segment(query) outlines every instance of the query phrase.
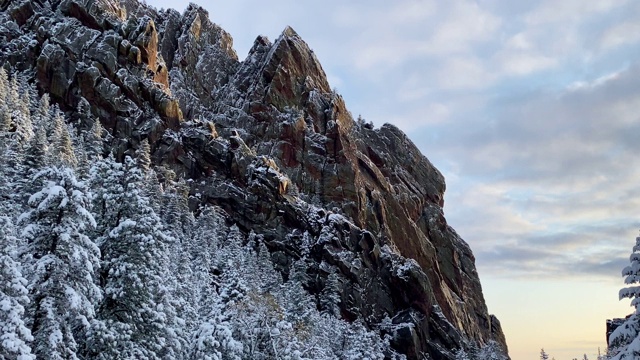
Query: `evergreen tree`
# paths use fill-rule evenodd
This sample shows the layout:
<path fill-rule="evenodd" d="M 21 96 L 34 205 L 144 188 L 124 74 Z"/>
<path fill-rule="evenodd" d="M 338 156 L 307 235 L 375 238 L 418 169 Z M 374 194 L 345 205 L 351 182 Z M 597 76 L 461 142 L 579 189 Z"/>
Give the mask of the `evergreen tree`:
<path fill-rule="evenodd" d="M 76 166 L 76 170 L 77 176 L 81 179 L 86 179 L 90 171 L 91 163 L 86 152 L 86 147 L 85 142 L 84 135 L 81 135 L 74 137 L 75 141 L 73 148 L 75 152 Z"/>
<path fill-rule="evenodd" d="M 194 249 L 201 250 L 200 254 L 194 253 L 195 272 L 200 280 L 199 321 L 197 326 L 191 337 L 189 359 L 209 358 L 214 359 L 241 359 L 244 351 L 237 327 L 239 315 L 245 308 L 242 304 L 250 291 L 244 278 L 244 268 L 246 257 L 242 250 L 243 237 L 236 225 L 232 227 L 225 241 L 219 241 L 219 237 L 222 232 L 222 220 L 213 208 L 205 208 L 198 220 L 198 225 L 196 229 L 197 238 Z"/>
<path fill-rule="evenodd" d="M 12 129 L 13 122 L 11 117 L 11 113 L 5 105 L 0 105 L 0 130 L 1 140 L 3 141 L 2 146 L 3 147 L 7 145 L 7 141 L 10 137 L 10 133 Z"/>
<path fill-rule="evenodd" d="M 42 127 L 37 129 L 35 134 L 28 143 L 21 157 L 22 163 L 18 165 L 14 171 L 15 172 L 13 184 L 12 195 L 16 204 L 21 211 L 26 209 L 28 198 L 34 193 L 40 190 L 46 180 L 44 177 L 35 178 L 35 175 L 44 169 L 49 161 L 49 148 L 44 129 Z"/>
<path fill-rule="evenodd" d="M 632 298 L 631 304 L 635 309 L 634 313 L 626 319 L 624 323 L 613 331 L 609 339 L 611 360 L 634 359 L 640 356 L 640 285 L 633 285 L 621 289 L 619 293 L 620 300 L 626 298 Z M 636 238 L 636 243 L 633 248 L 630 257 L 630 264 L 622 270 L 622 274 L 625 278 L 625 285 L 640 284 L 640 236 Z"/>
<path fill-rule="evenodd" d="M 30 141 L 25 151 L 24 161 L 24 174 L 25 178 L 29 178 L 42 169 L 48 163 L 49 145 L 48 141 L 46 137 L 46 132 L 44 128 L 41 127 L 37 129 L 35 134 Z"/>
<path fill-rule="evenodd" d="M 29 141 L 33 135 L 33 128 L 29 106 L 29 102 L 28 87 L 25 82 L 18 82 L 18 77 L 15 73 L 10 82 L 8 98 L 8 108 L 12 115 L 12 121 L 15 126 L 15 131 L 14 138 L 18 146 L 18 149 L 22 149 Z"/>
<path fill-rule="evenodd" d="M 103 252 L 104 282 L 105 300 L 99 311 L 100 318 L 105 325 L 107 335 L 114 338 L 112 342 L 97 340 L 98 345 L 104 343 L 110 344 L 102 348 L 95 348 L 97 358 L 105 359 L 126 358 L 146 359 L 175 358 L 180 354 L 180 340 L 176 334 L 176 328 L 179 323 L 171 297 L 173 278 L 167 268 L 169 261 L 168 251 L 170 244 L 174 239 L 165 234 L 162 222 L 150 206 L 148 198 L 143 186 L 144 176 L 134 160 L 127 156 L 123 170 L 124 186 L 112 188 L 123 192 L 112 194 L 102 194 L 108 201 L 119 200 L 114 227 L 106 231 L 106 237 L 100 242 Z"/>
<path fill-rule="evenodd" d="M 74 168 L 77 166 L 77 161 L 70 133 L 64 121 L 63 115 L 60 111 L 56 111 L 56 115 L 54 116 L 52 133 L 50 139 L 51 148 L 50 153 L 52 162 L 58 165 Z"/>
<path fill-rule="evenodd" d="M 46 93 L 41 97 L 40 97 L 38 106 L 35 111 L 33 123 L 36 129 L 43 127 L 46 135 L 46 130 L 52 125 L 51 110 L 49 95 Z"/>
<path fill-rule="evenodd" d="M 14 74 L 7 86 L 6 103 L 5 109 L 0 109 L 3 113 L 1 124 L 2 129 L 2 137 L 0 145 L 2 145 L 2 156 L 0 160 L 5 174 L 10 180 L 15 181 L 22 180 L 23 176 L 23 165 L 24 151 L 33 135 L 33 130 L 28 107 L 25 108 L 20 97 L 20 87 L 16 74 Z M 16 193 L 11 193 L 11 197 L 15 197 Z"/>
<path fill-rule="evenodd" d="M 102 158 L 104 152 L 104 148 L 103 135 L 104 129 L 99 119 L 94 119 L 93 124 L 91 128 L 85 137 L 85 151 L 89 160 L 93 160 Z"/>
<path fill-rule="evenodd" d="M 107 158 L 101 159 L 95 162 L 90 169 L 90 180 L 91 188 L 94 189 L 93 208 L 97 224 L 95 233 L 96 241 L 100 247 L 108 236 L 109 231 L 117 226 L 122 215 L 120 208 L 122 203 L 125 190 L 124 174 L 124 168 L 123 164 L 117 162 L 111 153 Z"/>
<path fill-rule="evenodd" d="M 286 307 L 285 318 L 293 324 L 295 328 L 304 329 L 308 327 L 312 312 L 315 310 L 315 305 L 304 287 L 309 281 L 308 275 L 306 273 L 305 258 L 295 261 L 291 268 L 284 292 L 284 300 L 287 305 Z"/>
<path fill-rule="evenodd" d="M 330 315 L 336 317 L 340 317 L 340 309 L 339 305 L 341 301 L 340 296 L 341 291 L 341 287 L 340 280 L 338 274 L 333 270 L 327 277 L 325 285 L 320 295 L 319 301 L 322 312 Z"/>
<path fill-rule="evenodd" d="M 29 304 L 28 292 L 26 288 L 27 282 L 22 273 L 21 265 L 16 260 L 16 239 L 14 235 L 14 228 L 10 218 L 6 216 L 0 216 L 0 280 L 0 325 L 0 359 L 12 359 L 31 360 L 36 358 L 31 352 L 29 344 L 33 339 L 30 329 L 25 325 L 25 307 Z"/>
<path fill-rule="evenodd" d="M 9 165 L 10 158 L 8 155 L 10 148 L 0 148 L 0 215 L 8 216 L 11 218 L 17 215 L 19 206 L 15 192 L 15 179 L 17 178 L 15 172 Z"/>
<path fill-rule="evenodd" d="M 0 67 L 0 109 L 5 110 L 3 109 L 8 109 L 9 85 L 9 81 L 7 73 L 4 67 Z"/>
<path fill-rule="evenodd" d="M 348 325 L 348 330 L 343 330 L 341 337 L 337 338 L 340 349 L 337 351 L 339 358 L 354 359 L 368 359 L 372 360 L 377 359 L 384 360 L 383 345 L 376 333 L 368 331 L 361 321 L 357 321 Z"/>
<path fill-rule="evenodd" d="M 8 100 L 9 83 L 6 71 L 0 66 L 0 156 L 8 144 L 8 140 L 10 137 L 10 133 L 12 129 L 12 123 L 11 112 L 9 109 L 8 103 L 9 99 Z"/>
<path fill-rule="evenodd" d="M 176 181 L 170 180 L 176 176 L 171 170 L 164 170 L 165 178 L 165 188 L 163 192 L 162 207 L 162 218 L 165 223 L 169 225 L 172 231 L 176 237 L 181 238 L 186 237 L 194 225 L 195 220 L 188 204 L 189 188 L 183 179 Z M 150 180 L 151 183 L 155 182 L 155 175 Z M 148 191 L 157 191 L 151 186 Z M 167 178 L 166 173 L 170 174 L 171 178 Z"/>
<path fill-rule="evenodd" d="M 31 330 L 34 337 L 34 352 L 39 358 L 54 359 L 76 359 L 79 348 L 86 337 L 87 328 L 94 315 L 94 305 L 101 297 L 100 289 L 95 284 L 95 272 L 99 267 L 99 249 L 86 235 L 87 230 L 95 225 L 94 219 L 88 210 L 90 197 L 85 186 L 77 181 L 72 171 L 67 168 L 49 167 L 34 175 L 33 180 L 37 182 L 42 178 L 44 183 L 43 188 L 30 197 L 29 202 L 31 209 L 20 216 L 20 223 L 24 225 L 22 235 L 27 242 L 22 252 L 22 257 L 27 265 L 30 293 L 32 300 L 30 311 L 32 317 Z"/>
<path fill-rule="evenodd" d="M 139 167 L 145 177 L 147 176 L 151 167 L 151 151 L 150 144 L 146 138 L 141 141 L 137 150 L 136 151 L 136 159 Z"/>
<path fill-rule="evenodd" d="M 257 235 L 252 231 L 247 238 L 247 243 L 243 252 L 246 255 L 244 259 L 245 264 L 243 266 L 245 278 L 256 284 L 255 291 L 259 294 L 264 294 L 269 293 L 275 295 L 279 291 L 282 284 L 282 277 L 273 267 L 269 251 L 262 235 Z"/>
<path fill-rule="evenodd" d="M 543 348 L 542 348 L 540 352 L 540 360 L 548 360 L 549 358 L 549 356 Z"/>
<path fill-rule="evenodd" d="M 195 222 L 192 236 L 188 238 L 189 245 L 188 246 L 192 269 L 193 277 L 193 285 L 202 295 L 198 295 L 198 305 L 206 301 L 207 292 L 209 288 L 215 288 L 216 286 L 213 274 L 214 268 L 214 257 L 220 241 L 219 237 L 222 232 L 222 219 L 216 212 L 214 208 L 206 206 L 200 214 Z"/>
<path fill-rule="evenodd" d="M 211 291 L 207 297 L 207 306 L 204 306 L 205 312 L 202 316 L 203 320 L 199 325 L 192 336 L 189 350 L 188 359 L 197 360 L 203 359 L 208 360 L 227 359 L 232 360 L 241 359 L 243 348 L 242 343 L 234 339 L 233 334 L 233 329 L 227 307 L 233 306 L 233 301 L 229 297 L 236 296 L 240 293 L 235 293 L 235 289 L 225 286 L 221 286 L 221 295 Z M 231 290 L 232 294 L 227 293 Z"/>

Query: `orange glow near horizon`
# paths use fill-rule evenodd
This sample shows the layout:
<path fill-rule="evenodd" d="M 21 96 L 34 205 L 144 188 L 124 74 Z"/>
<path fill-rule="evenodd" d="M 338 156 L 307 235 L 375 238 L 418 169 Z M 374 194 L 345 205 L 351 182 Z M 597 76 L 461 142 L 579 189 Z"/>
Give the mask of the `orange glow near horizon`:
<path fill-rule="evenodd" d="M 584 353 L 591 359 L 596 359 L 599 349 L 603 354 L 606 349 L 606 319 L 623 317 L 632 312 L 629 299 L 617 300 L 618 291 L 622 286 L 622 278 L 606 282 L 599 280 L 588 282 L 584 280 L 564 280 L 525 281 L 510 279 L 500 279 L 484 278 L 482 282 L 486 301 L 490 312 L 498 317 L 506 337 L 510 355 L 512 360 L 523 360 L 538 359 L 541 347 L 555 360 L 569 360 L 582 357 Z"/>

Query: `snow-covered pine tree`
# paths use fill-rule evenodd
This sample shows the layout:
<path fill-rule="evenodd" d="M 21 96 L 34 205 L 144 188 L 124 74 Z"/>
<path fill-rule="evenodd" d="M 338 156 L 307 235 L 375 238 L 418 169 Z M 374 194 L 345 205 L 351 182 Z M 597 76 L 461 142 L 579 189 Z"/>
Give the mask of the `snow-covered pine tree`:
<path fill-rule="evenodd" d="M 26 73 L 21 73 L 21 81 L 24 85 L 20 85 L 27 90 L 22 95 L 25 106 L 29 109 L 32 118 L 32 122 L 35 126 L 35 123 L 37 116 L 38 109 L 41 103 L 41 97 L 38 92 L 35 82 L 29 82 L 29 75 Z M 49 98 L 48 93 L 46 98 Z"/>
<path fill-rule="evenodd" d="M 10 137 L 10 132 L 12 127 L 12 123 L 11 113 L 8 106 L 8 99 L 9 83 L 6 71 L 0 66 L 0 155 L 3 155 L 5 147 L 8 145 L 8 141 Z"/>
<path fill-rule="evenodd" d="M 327 277 L 324 287 L 320 295 L 319 300 L 320 308 L 322 312 L 335 317 L 340 317 L 340 309 L 339 305 L 341 301 L 340 296 L 341 288 L 340 279 L 338 275 L 335 271 L 331 271 Z"/>
<path fill-rule="evenodd" d="M 187 204 L 188 189 L 183 181 L 175 182 L 167 181 L 164 193 L 164 205 L 160 208 L 165 209 L 161 219 L 165 227 L 165 233 L 169 234 L 174 240 L 168 244 L 169 258 L 167 270 L 175 275 L 171 299 L 179 318 L 183 319 L 185 324 L 176 329 L 179 339 L 187 340 L 197 323 L 199 289 L 193 283 L 195 276 L 191 262 L 190 253 L 191 240 L 193 233 L 194 218 Z M 147 172 L 152 176 L 147 181 L 157 185 L 155 172 L 151 169 Z M 182 347 L 186 350 L 188 343 L 183 343 Z M 154 190 L 147 188 L 147 192 Z"/>
<path fill-rule="evenodd" d="M 253 333 L 254 318 L 245 315 L 250 305 L 247 298 L 251 291 L 245 277 L 244 267 L 246 263 L 247 254 L 243 250 L 244 237 L 237 226 L 233 225 L 224 239 L 211 239 L 215 251 L 212 255 L 211 262 L 211 269 L 212 279 L 211 286 L 203 286 L 200 309 L 201 321 L 193 336 L 191 346 L 192 356 L 200 352 L 212 350 L 222 353 L 222 359 L 243 359 L 255 349 L 250 345 L 256 341 L 242 342 L 244 335 Z M 217 213 L 213 210 L 204 217 L 199 218 L 199 222 L 207 221 L 200 226 L 207 224 L 217 225 L 216 233 L 206 232 L 201 235 L 206 236 L 210 234 L 220 238 L 222 221 Z M 245 327 L 250 323 L 252 327 Z"/>
<path fill-rule="evenodd" d="M 226 307 L 235 305 L 232 298 L 238 296 L 237 289 L 227 287 L 227 283 L 223 281 L 220 295 L 211 287 L 206 287 L 203 294 L 206 300 L 201 309 L 200 321 L 193 334 L 190 341 L 188 354 L 187 358 L 191 360 L 216 360 L 221 359 L 236 360 L 240 360 L 243 350 L 242 343 L 233 338 L 233 328 L 230 321 L 231 315 Z"/>
<path fill-rule="evenodd" d="M 339 352 L 339 358 L 354 359 L 364 359 L 373 360 L 377 359 L 381 360 L 384 359 L 384 352 L 383 343 L 376 333 L 368 331 L 362 322 L 360 320 L 348 325 L 348 329 L 344 331 L 341 338 L 337 339 L 337 343 L 340 344 L 341 348 Z"/>
<path fill-rule="evenodd" d="M 12 76 L 9 88 L 8 99 L 9 100 L 7 106 L 12 115 L 12 121 L 15 127 L 14 137 L 19 149 L 25 146 L 29 141 L 33 135 L 33 126 L 29 107 L 30 103 L 29 98 L 29 88 L 25 81 L 18 82 L 18 75 L 17 73 Z"/>
<path fill-rule="evenodd" d="M 0 67 L 0 109 L 4 109 L 7 108 L 9 91 L 9 82 L 8 75 L 4 67 Z"/>
<path fill-rule="evenodd" d="M 20 85 L 17 78 L 17 74 L 13 74 L 11 80 L 7 82 L 5 101 L 5 105 L 2 116 L 0 124 L 2 129 L 2 136 L 0 142 L 2 152 L 0 160 L 0 164 L 6 177 L 12 182 L 18 181 L 23 179 L 23 164 L 24 150 L 33 135 L 33 130 L 29 108 L 24 106 L 20 93 Z M 16 197 L 17 193 L 10 193 L 12 198 Z"/>
<path fill-rule="evenodd" d="M 28 278 L 31 301 L 28 312 L 32 318 L 31 331 L 34 337 L 34 352 L 39 358 L 54 359 L 76 359 L 78 350 L 82 348 L 89 323 L 94 316 L 94 306 L 101 298 L 100 289 L 95 285 L 96 272 L 99 267 L 99 249 L 86 234 L 90 227 L 95 226 L 95 221 L 88 209 L 90 205 L 88 191 L 83 183 L 77 181 L 71 169 L 65 168 L 50 167 L 42 170 L 34 176 L 33 181 L 43 180 L 44 186 L 28 199 L 31 209 L 21 215 L 19 222 L 23 225 L 22 236 L 27 242 L 21 252 L 21 256 L 26 266 L 25 272 Z"/>
<path fill-rule="evenodd" d="M 76 113 L 78 125 L 79 128 L 86 128 L 92 125 L 94 121 L 95 121 L 91 111 L 91 105 L 87 99 L 81 96 L 80 95 L 76 109 Z"/>
<path fill-rule="evenodd" d="M 245 238 L 238 226 L 235 224 L 230 226 L 227 234 L 220 242 L 220 247 L 215 259 L 217 266 L 221 267 L 221 263 L 225 262 L 225 259 L 232 259 L 240 265 L 244 260 L 245 252 L 243 246 Z"/>
<path fill-rule="evenodd" d="M 311 314 L 315 309 L 315 305 L 304 287 L 309 280 L 306 270 L 305 259 L 301 258 L 292 264 L 287 282 L 284 291 L 285 311 L 285 319 L 293 324 L 296 329 L 304 329 L 308 327 Z"/>
<path fill-rule="evenodd" d="M 77 160 L 75 156 L 75 152 L 69 130 L 65 123 L 63 114 L 58 110 L 56 108 L 53 120 L 53 126 L 51 135 L 49 140 L 51 145 L 50 153 L 52 162 L 57 165 L 75 168 L 77 165 Z"/>
<path fill-rule="evenodd" d="M 90 130 L 86 133 L 85 138 L 85 151 L 87 154 L 87 158 L 92 161 L 96 159 L 102 158 L 104 151 L 104 146 L 103 135 L 104 129 L 99 119 L 94 119 L 93 124 Z"/>
<path fill-rule="evenodd" d="M 103 199 L 107 201 L 117 200 L 115 216 L 104 224 L 106 236 L 101 242 L 103 253 L 103 279 L 105 299 L 99 310 L 99 317 L 106 329 L 98 330 L 110 340 L 97 339 L 94 357 L 101 359 L 132 358 L 141 359 L 178 358 L 181 351 L 181 341 L 175 333 L 181 320 L 177 316 L 171 297 L 174 282 L 173 275 L 168 271 L 169 257 L 168 250 L 173 239 L 165 233 L 163 224 L 149 204 L 148 196 L 144 190 L 144 175 L 133 159 L 126 157 L 123 169 L 123 183 L 110 188 L 117 193 L 103 193 Z M 113 175 L 113 172 L 107 171 L 106 175 Z M 112 164 L 112 168 L 118 168 Z"/>
<path fill-rule="evenodd" d="M 17 188 L 22 196 L 18 202 L 26 204 L 29 197 L 41 188 L 45 179 L 41 177 L 35 180 L 34 176 L 48 165 L 50 159 L 49 152 L 49 146 L 44 127 L 38 128 L 26 147 L 22 159 L 22 164 L 17 168 L 20 169 L 19 178 L 15 180 Z"/>
<path fill-rule="evenodd" d="M 109 231 L 116 226 L 120 220 L 120 207 L 125 190 L 124 177 L 124 168 L 123 164 L 116 161 L 114 156 L 111 154 L 107 157 L 94 162 L 90 170 L 90 178 L 89 182 L 93 191 L 93 209 L 97 224 L 95 234 L 97 244 L 102 248 L 102 244 L 108 236 Z"/>
<path fill-rule="evenodd" d="M 141 141 L 137 150 L 136 151 L 136 159 L 139 168 L 142 172 L 145 177 L 151 168 L 151 150 L 150 145 L 148 139 L 145 138 Z"/>
<path fill-rule="evenodd" d="M 204 320 L 199 326 L 192 337 L 187 358 L 191 360 L 220 360 L 224 359 L 233 360 L 238 360 L 242 359 L 243 348 L 241 343 L 233 338 L 233 331 L 227 315 L 224 312 L 224 308 L 217 295 L 210 299 L 211 303 L 211 310 Z"/>
<path fill-rule="evenodd" d="M 43 168 L 49 163 L 49 143 L 46 136 L 45 128 L 39 127 L 36 131 L 25 150 L 24 161 L 24 176 L 29 179 Z"/>
<path fill-rule="evenodd" d="M 51 110 L 49 94 L 45 93 L 40 97 L 38 106 L 35 110 L 33 118 L 33 124 L 36 129 L 43 127 L 46 135 L 46 130 L 52 125 Z"/>
<path fill-rule="evenodd" d="M 248 241 L 247 246 L 251 249 L 251 253 L 254 254 L 255 258 L 251 257 L 251 261 L 247 262 L 246 270 L 247 276 L 256 280 L 258 285 L 258 292 L 262 294 L 267 293 L 275 294 L 279 290 L 282 285 L 282 276 L 274 269 L 270 254 L 262 235 L 257 235 L 252 231 L 248 236 Z M 257 247 L 257 253 L 255 251 Z"/>
<path fill-rule="evenodd" d="M 194 225 L 195 220 L 191 211 L 190 211 L 188 202 L 189 196 L 189 186 L 182 178 L 174 182 L 175 174 L 169 169 L 163 168 L 160 173 L 164 178 L 164 188 L 162 200 L 162 218 L 165 223 L 170 226 L 171 230 L 177 237 L 181 238 L 188 235 Z M 158 191 L 150 187 L 149 191 Z"/>
<path fill-rule="evenodd" d="M 631 304 L 635 309 L 634 313 L 626 319 L 627 320 L 611 334 L 609 340 L 611 360 L 634 359 L 640 357 L 640 285 L 634 285 L 623 288 L 619 291 L 619 299 L 629 298 L 632 299 Z M 638 236 L 630 257 L 630 264 L 622 270 L 622 274 L 625 278 L 625 285 L 640 284 L 640 236 Z"/>
<path fill-rule="evenodd" d="M 10 137 L 10 135 L 12 128 L 13 120 L 12 122 L 11 114 L 6 105 L 2 104 L 0 106 L 0 141 L 3 149 L 7 145 L 7 141 Z"/>
<path fill-rule="evenodd" d="M 0 359 L 10 359 L 31 360 L 35 359 L 29 345 L 33 340 L 30 329 L 26 326 L 25 315 L 25 308 L 29 302 L 27 287 L 27 280 L 23 277 L 21 264 L 17 261 L 15 230 L 10 218 L 0 214 L 0 332 Z"/>
<path fill-rule="evenodd" d="M 223 233 L 223 219 L 216 212 L 214 208 L 208 206 L 203 209 L 198 217 L 195 221 L 192 236 L 187 239 L 188 245 L 188 249 L 191 261 L 193 280 L 193 286 L 201 293 L 207 293 L 209 288 L 214 288 L 217 286 L 213 277 L 214 257 L 220 242 L 219 236 Z M 197 303 L 199 308 L 201 303 L 206 302 L 206 295 L 198 295 Z"/>
<path fill-rule="evenodd" d="M 540 360 L 549 360 L 549 356 L 544 349 L 543 347 L 540 352 Z"/>
<path fill-rule="evenodd" d="M 19 205 L 17 201 L 18 196 L 16 196 L 15 189 L 16 172 L 9 165 L 15 161 L 15 152 L 10 146 L 10 138 L 2 136 L 4 134 L 0 133 L 0 214 L 8 216 L 11 218 L 19 214 Z"/>
<path fill-rule="evenodd" d="M 73 148 L 75 153 L 76 165 L 76 173 L 79 178 L 84 180 L 88 178 L 91 166 L 91 162 L 86 151 L 86 148 L 84 134 L 78 134 L 72 138 L 73 140 Z"/>

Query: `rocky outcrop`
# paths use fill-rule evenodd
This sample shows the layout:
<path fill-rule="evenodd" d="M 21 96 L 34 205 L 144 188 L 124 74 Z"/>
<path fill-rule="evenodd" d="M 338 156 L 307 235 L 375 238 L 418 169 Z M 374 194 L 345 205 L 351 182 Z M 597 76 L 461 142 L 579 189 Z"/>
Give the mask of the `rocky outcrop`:
<path fill-rule="evenodd" d="M 196 118 L 214 106 L 218 91 L 227 83 L 229 78 L 235 71 L 239 62 L 236 54 L 232 47 L 233 42 L 229 34 L 219 27 L 211 22 L 205 10 L 192 4 L 187 9 L 179 21 L 175 21 L 175 15 L 169 13 L 164 21 L 166 25 L 162 43 L 169 47 L 163 50 L 169 58 L 173 59 L 171 75 L 174 91 L 186 115 L 192 118 Z"/>
<path fill-rule="evenodd" d="M 60 1 L 29 2 L 26 10 L 24 2 L 16 1 L 6 2 L 7 9 L 2 15 L 4 24 L 0 29 L 0 37 L 6 40 L 2 45 L 3 61 L 20 70 L 34 70 L 39 89 L 50 93 L 52 98 L 65 110 L 71 111 L 84 101 L 91 103 L 91 113 L 101 119 L 110 132 L 124 138 L 148 136 L 156 140 L 168 129 L 178 130 L 183 117 L 177 100 L 171 96 L 169 88 L 168 68 L 158 50 L 158 35 L 153 19 L 147 16 L 139 18 L 127 17 L 127 10 L 117 2 L 109 1 L 64 0 Z M 127 150 L 132 144 L 125 142 L 118 142 L 120 154 Z M 153 118 L 154 126 L 149 126 L 149 118 Z"/>
<path fill-rule="evenodd" d="M 99 118 L 110 133 L 111 145 L 119 155 L 132 151 L 144 137 L 152 144 L 154 162 L 169 166 L 180 176 L 192 179 L 193 208 L 204 202 L 219 205 L 242 230 L 263 234 L 276 265 L 285 275 L 291 262 L 301 256 L 303 239 L 312 238 L 309 292 L 321 293 L 331 267 L 342 275 L 341 301 L 342 317 L 351 320 L 359 318 L 391 335 L 394 347 L 414 360 L 429 354 L 435 358 L 451 358 L 453 350 L 473 343 L 484 344 L 493 339 L 507 349 L 499 321 L 487 312 L 471 249 L 446 222 L 443 211 L 444 177 L 399 129 L 388 123 L 377 129 L 354 121 L 342 98 L 332 91 L 314 51 L 289 27 L 273 42 L 258 36 L 247 58 L 241 62 L 232 48 L 232 37 L 210 20 L 206 10 L 191 4 L 182 15 L 172 9 L 160 12 L 131 0 L 117 2 L 107 0 L 3 1 L 0 30 L 0 62 L 34 75 L 35 84 L 75 118 L 86 119 L 75 112 L 79 104 L 90 104 L 89 115 Z"/>

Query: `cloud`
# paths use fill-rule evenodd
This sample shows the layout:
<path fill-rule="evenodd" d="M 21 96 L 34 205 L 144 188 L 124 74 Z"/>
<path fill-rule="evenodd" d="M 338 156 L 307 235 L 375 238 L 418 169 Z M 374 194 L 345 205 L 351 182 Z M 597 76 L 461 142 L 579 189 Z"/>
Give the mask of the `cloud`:
<path fill-rule="evenodd" d="M 585 2 L 581 0 L 565 0 L 561 2 L 550 0 L 541 1 L 539 6 L 525 16 L 525 22 L 530 25 L 547 25 L 551 23 L 567 23 L 580 21 L 586 16 L 592 16 L 598 14 L 606 13 L 618 7 L 620 7 L 628 3 L 628 0 L 606 0 Z"/>
<path fill-rule="evenodd" d="M 481 60 L 470 55 L 463 57 L 451 57 L 439 67 L 438 74 L 435 78 L 440 90 L 446 90 L 477 89 L 484 88 L 495 80 L 494 75 L 487 71 Z"/>
<path fill-rule="evenodd" d="M 474 249 L 481 273 L 493 276 L 549 278 L 591 276 L 606 277 L 617 276 L 631 247 L 640 222 L 636 217 L 640 210 L 640 157 L 640 145 L 636 136 L 640 131 L 640 116 L 637 111 L 640 106 L 640 63 L 625 70 L 606 75 L 582 86 L 565 88 L 562 92 L 542 92 L 530 93 L 517 100 L 512 99 L 490 122 L 462 119 L 464 125 L 453 130 L 441 129 L 446 134 L 422 144 L 431 159 L 448 158 L 444 172 L 448 182 L 445 213 L 450 222 Z"/>
<path fill-rule="evenodd" d="M 511 53 L 502 54 L 496 58 L 501 65 L 501 67 L 506 74 L 515 75 L 526 75 L 553 67 L 553 66 L 557 65 L 557 60 L 551 57 L 537 54 L 530 54 L 522 52 L 509 52 Z"/>
<path fill-rule="evenodd" d="M 600 47 L 604 50 L 608 50 L 622 45 L 633 44 L 640 41 L 640 24 L 634 21 L 628 21 L 623 23 L 615 25 L 609 28 L 601 35 L 600 42 Z"/>
<path fill-rule="evenodd" d="M 429 45 L 433 52 L 440 55 L 451 54 L 469 53 L 473 49 L 473 45 L 491 40 L 499 29 L 502 21 L 499 17 L 479 6 L 477 2 L 463 1 L 453 1 L 451 7 L 445 14 L 444 20 L 437 25 L 436 31 L 429 40 Z"/>
<path fill-rule="evenodd" d="M 619 277 L 623 267 L 629 264 L 628 255 L 631 251 L 621 251 L 614 246 L 610 246 L 596 250 L 589 249 L 589 245 L 598 249 L 598 243 L 603 241 L 597 239 L 596 235 L 560 234 L 549 236 L 523 238 L 520 244 L 514 245 L 510 244 L 488 248 L 481 247 L 475 250 L 476 259 L 479 264 L 479 272 L 485 276 L 533 280 L 572 279 L 610 280 Z M 627 241 L 631 246 L 633 241 Z"/>

